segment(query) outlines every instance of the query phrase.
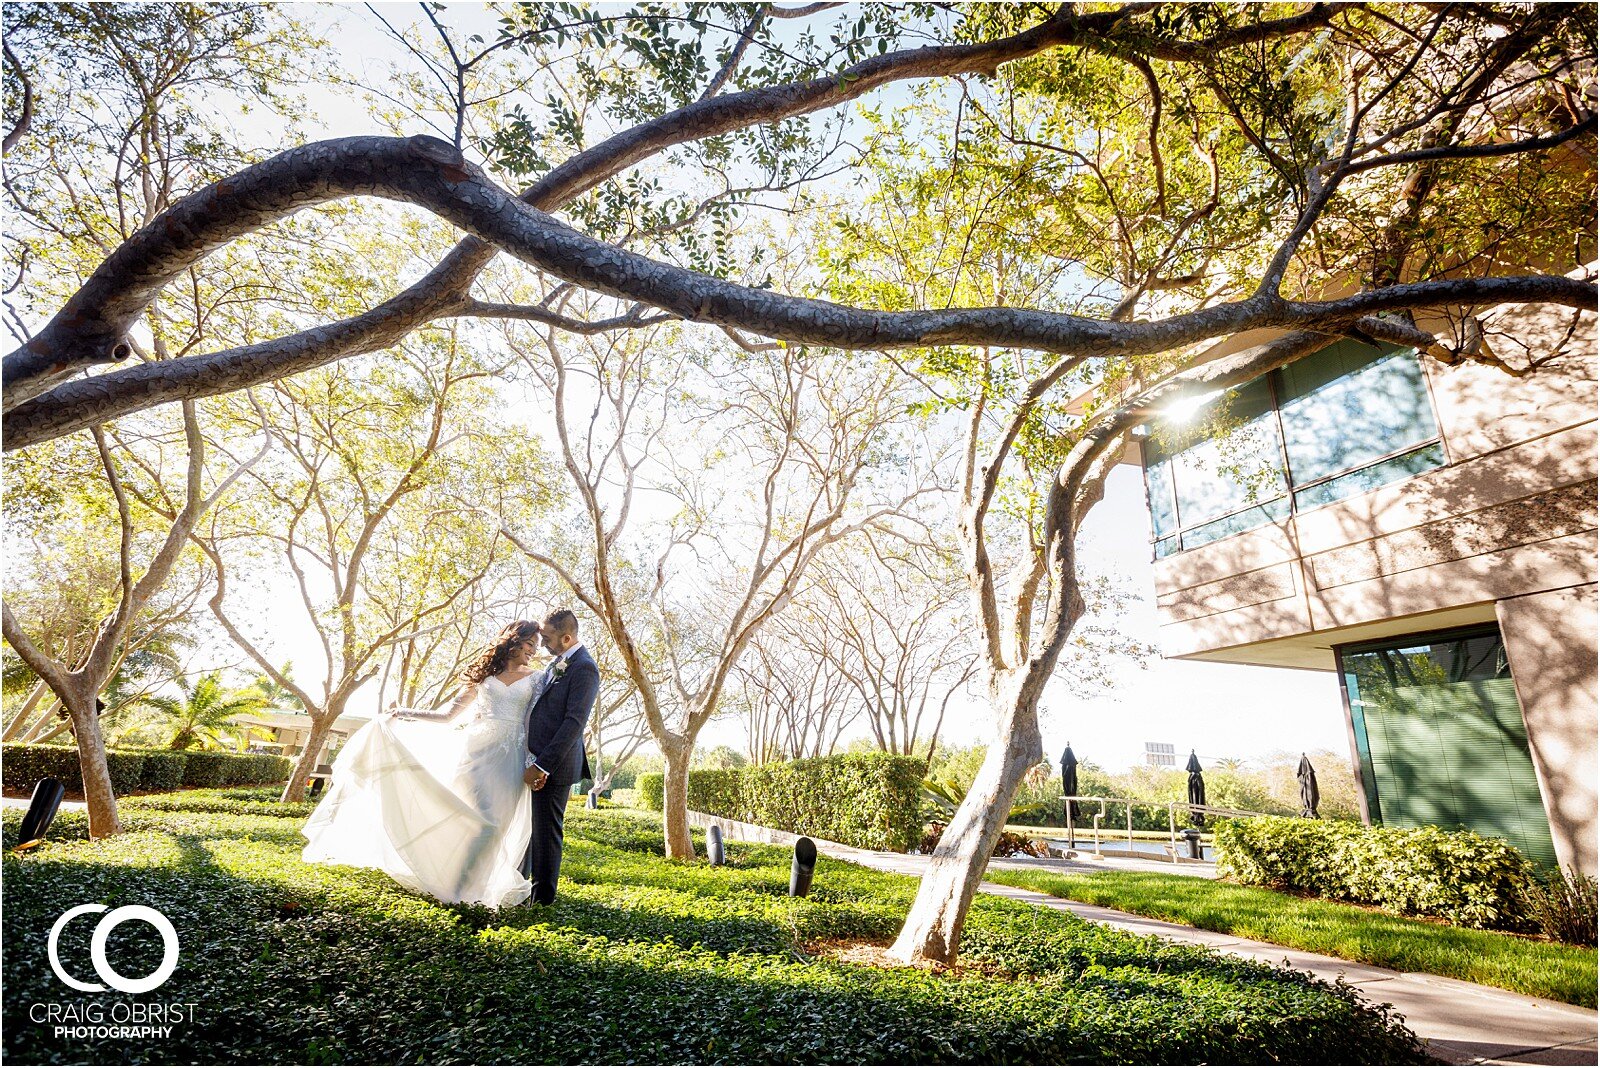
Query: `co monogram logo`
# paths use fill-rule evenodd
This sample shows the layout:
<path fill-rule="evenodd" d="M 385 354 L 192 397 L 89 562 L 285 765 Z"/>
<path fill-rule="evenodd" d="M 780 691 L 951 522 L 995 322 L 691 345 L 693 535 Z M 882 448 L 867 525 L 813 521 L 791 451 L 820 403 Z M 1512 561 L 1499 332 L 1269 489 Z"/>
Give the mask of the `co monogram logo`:
<path fill-rule="evenodd" d="M 49 935 L 48 954 L 52 970 L 63 983 L 79 991 L 102 992 L 107 986 L 126 994 L 143 993 L 154 989 L 166 981 L 175 969 L 179 949 L 177 933 L 173 925 L 160 911 L 145 905 L 125 905 L 107 912 L 108 906 L 97 903 L 77 905 L 64 913 L 55 921 Z M 131 920 L 141 920 L 152 925 L 161 935 L 164 947 L 161 963 L 153 972 L 143 978 L 128 978 L 116 971 L 107 959 L 106 948 L 109 935 L 119 924 Z M 90 942 L 90 955 L 95 971 L 105 984 L 81 981 L 68 974 L 60 962 L 58 944 L 60 933 L 67 923 L 77 916 L 91 912 L 106 912 L 97 924 Z"/>

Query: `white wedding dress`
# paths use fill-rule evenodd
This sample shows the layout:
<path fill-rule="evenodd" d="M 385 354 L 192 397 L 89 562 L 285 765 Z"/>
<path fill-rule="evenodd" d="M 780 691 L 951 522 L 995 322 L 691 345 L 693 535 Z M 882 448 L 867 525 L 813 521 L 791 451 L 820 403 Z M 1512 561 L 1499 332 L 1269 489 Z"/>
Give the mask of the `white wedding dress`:
<path fill-rule="evenodd" d="M 330 790 L 301 830 L 308 841 L 301 859 L 381 869 L 404 885 L 446 902 L 471 902 L 500 908 L 527 900 L 532 885 L 519 871 L 531 833 L 531 793 L 523 782 L 527 705 L 538 671 L 507 686 L 491 676 L 480 684 L 474 700 L 450 722 L 378 717 L 354 732 L 333 762 Z"/>

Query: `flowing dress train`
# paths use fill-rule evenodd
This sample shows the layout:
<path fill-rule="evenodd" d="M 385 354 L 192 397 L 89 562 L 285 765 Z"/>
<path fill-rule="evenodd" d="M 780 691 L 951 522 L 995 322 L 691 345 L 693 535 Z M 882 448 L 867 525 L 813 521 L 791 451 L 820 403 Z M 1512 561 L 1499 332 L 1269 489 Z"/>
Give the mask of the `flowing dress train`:
<path fill-rule="evenodd" d="M 301 831 L 308 840 L 302 860 L 381 869 L 403 885 L 449 903 L 468 902 L 498 907 L 520 903 L 531 894 L 531 885 L 520 871 L 531 830 L 531 796 L 523 781 L 526 727 L 524 716 L 536 673 L 507 685 L 492 677 L 480 684 L 475 699 L 451 722 L 403 720 L 381 715 L 356 731 L 334 759 L 330 789 Z"/>

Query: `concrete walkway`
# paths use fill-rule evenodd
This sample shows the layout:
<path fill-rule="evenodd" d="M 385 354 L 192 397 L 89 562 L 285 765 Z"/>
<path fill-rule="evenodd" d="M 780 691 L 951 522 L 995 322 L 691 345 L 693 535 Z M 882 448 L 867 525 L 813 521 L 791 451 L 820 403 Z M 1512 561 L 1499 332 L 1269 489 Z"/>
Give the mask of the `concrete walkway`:
<path fill-rule="evenodd" d="M 1210 947 L 1218 951 L 1309 972 L 1330 981 L 1342 976 L 1372 1002 L 1391 1004 L 1436 1057 L 1449 1064 L 1597 1065 L 1597 1012 L 1499 989 L 1422 973 L 1406 973 L 1057 898 L 1032 891 L 984 881 L 980 891 L 1075 915 L 1122 930 Z M 881 870 L 920 877 L 929 859 L 922 855 L 885 853 L 818 841 L 821 854 Z M 1049 869 L 1070 871 L 1133 870 L 1137 862 L 1083 863 L 1077 860 L 996 859 L 990 869 Z M 788 844 L 799 836 L 717 818 L 726 837 Z M 1201 875 L 1195 866 L 1146 861 L 1138 869 Z M 714 820 L 692 812 L 690 822 L 702 826 Z"/>
<path fill-rule="evenodd" d="M 26 797 L 0 796 L 0 803 L 5 807 L 10 807 L 26 809 L 30 806 L 30 798 Z M 74 809 L 83 810 L 87 808 L 86 802 L 63 800 L 58 807 L 63 810 Z"/>

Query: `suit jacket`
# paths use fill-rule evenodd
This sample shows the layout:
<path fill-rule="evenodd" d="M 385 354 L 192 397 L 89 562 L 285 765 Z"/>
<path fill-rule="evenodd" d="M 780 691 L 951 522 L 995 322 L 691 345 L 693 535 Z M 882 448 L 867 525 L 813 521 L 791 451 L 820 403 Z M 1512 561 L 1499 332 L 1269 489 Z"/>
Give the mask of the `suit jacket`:
<path fill-rule="evenodd" d="M 591 775 L 582 742 L 585 727 L 599 690 L 599 676 L 597 666 L 585 648 L 578 648 L 568 656 L 564 673 L 530 701 L 527 724 L 528 750 L 535 760 L 548 774 L 547 786 L 570 786 Z"/>

